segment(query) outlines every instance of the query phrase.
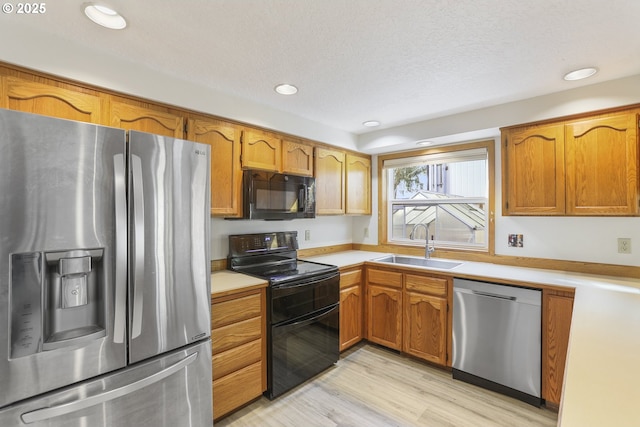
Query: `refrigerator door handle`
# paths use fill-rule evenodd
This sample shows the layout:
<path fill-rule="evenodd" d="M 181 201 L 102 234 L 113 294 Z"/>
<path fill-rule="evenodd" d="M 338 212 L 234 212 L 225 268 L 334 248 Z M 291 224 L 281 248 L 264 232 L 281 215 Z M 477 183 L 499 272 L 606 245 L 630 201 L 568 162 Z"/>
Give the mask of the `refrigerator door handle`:
<path fill-rule="evenodd" d="M 144 235 L 144 206 L 143 183 L 141 158 L 135 155 L 131 155 L 131 164 L 133 184 L 132 186 L 133 200 L 133 225 L 134 234 L 133 238 L 134 242 L 133 278 L 132 282 L 133 292 L 132 335 L 132 339 L 140 336 L 142 324 L 143 291 L 144 277 L 144 262 L 145 258 Z"/>
<path fill-rule="evenodd" d="M 126 293 L 127 271 L 127 234 L 126 187 L 125 176 L 124 154 L 114 154 L 114 181 L 115 203 L 115 271 L 115 299 L 114 322 L 114 337 L 113 339 L 115 343 L 123 343 L 124 339 L 126 323 Z"/>
<path fill-rule="evenodd" d="M 49 419 L 55 417 L 79 411 L 135 392 L 143 388 L 160 381 L 183 369 L 192 363 L 198 358 L 199 352 L 195 352 L 182 360 L 148 377 L 115 389 L 93 396 L 83 399 L 48 408 L 40 409 L 22 414 L 21 418 L 24 423 L 29 424 Z"/>

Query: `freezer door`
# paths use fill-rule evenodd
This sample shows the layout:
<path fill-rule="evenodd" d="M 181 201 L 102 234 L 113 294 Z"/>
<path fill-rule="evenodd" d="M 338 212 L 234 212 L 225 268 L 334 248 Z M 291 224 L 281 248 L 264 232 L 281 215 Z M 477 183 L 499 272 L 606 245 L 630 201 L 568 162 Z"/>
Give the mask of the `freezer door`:
<path fill-rule="evenodd" d="M 211 342 L 205 341 L 198 344 L 108 375 L 38 398 L 28 400 L 0 411 L 0 426 L 59 427 L 206 427 L 211 427 L 212 419 Z"/>
<path fill-rule="evenodd" d="M 208 337 L 210 333 L 210 259 L 209 255 L 210 189 L 209 185 L 210 169 L 209 146 L 182 140 L 131 131 L 129 135 L 129 151 L 130 163 L 129 190 L 130 248 L 129 327 L 130 335 L 129 362 L 137 362 Z"/>
<path fill-rule="evenodd" d="M 6 110 L 0 110 L 0 262 L 0 382 L 3 390 L 0 394 L 0 408 L 13 402 L 125 367 L 126 362 L 126 269 L 127 257 L 125 147 L 125 134 L 122 130 Z"/>

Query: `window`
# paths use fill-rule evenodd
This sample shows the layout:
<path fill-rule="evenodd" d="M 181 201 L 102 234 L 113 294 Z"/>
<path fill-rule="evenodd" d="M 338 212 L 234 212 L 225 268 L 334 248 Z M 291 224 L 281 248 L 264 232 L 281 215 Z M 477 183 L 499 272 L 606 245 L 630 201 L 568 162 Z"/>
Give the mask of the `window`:
<path fill-rule="evenodd" d="M 402 157 L 395 155 L 382 159 L 382 171 L 386 197 L 386 215 L 387 243 L 398 244 L 424 244 L 427 227 L 429 231 L 429 237 L 439 249 L 461 249 L 487 251 L 489 247 L 490 188 L 490 169 L 492 171 L 493 141 L 485 143 L 423 151 Z"/>

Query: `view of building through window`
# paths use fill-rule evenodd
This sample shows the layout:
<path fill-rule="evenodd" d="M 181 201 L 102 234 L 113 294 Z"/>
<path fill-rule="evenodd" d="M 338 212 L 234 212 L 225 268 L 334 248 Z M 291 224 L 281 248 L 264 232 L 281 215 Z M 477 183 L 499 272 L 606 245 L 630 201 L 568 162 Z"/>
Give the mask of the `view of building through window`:
<path fill-rule="evenodd" d="M 487 248 L 488 167 L 487 149 L 477 149 L 385 160 L 383 166 L 387 174 L 388 193 L 388 238 L 390 242 L 405 242 L 410 239 L 424 241 L 426 237 L 426 228 L 417 224 L 426 224 L 429 229 L 429 240 L 433 239 L 438 247 Z"/>

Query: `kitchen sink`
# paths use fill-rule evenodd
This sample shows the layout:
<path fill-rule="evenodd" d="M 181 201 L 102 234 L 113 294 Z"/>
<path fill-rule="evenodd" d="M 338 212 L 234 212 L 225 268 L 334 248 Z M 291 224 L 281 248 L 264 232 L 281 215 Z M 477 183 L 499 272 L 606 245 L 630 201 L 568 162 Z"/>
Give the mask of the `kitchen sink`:
<path fill-rule="evenodd" d="M 439 260 L 434 259 L 420 258 L 404 256 L 391 255 L 375 259 L 372 261 L 387 263 L 408 265 L 442 269 L 451 269 L 463 264 L 458 262 Z"/>

